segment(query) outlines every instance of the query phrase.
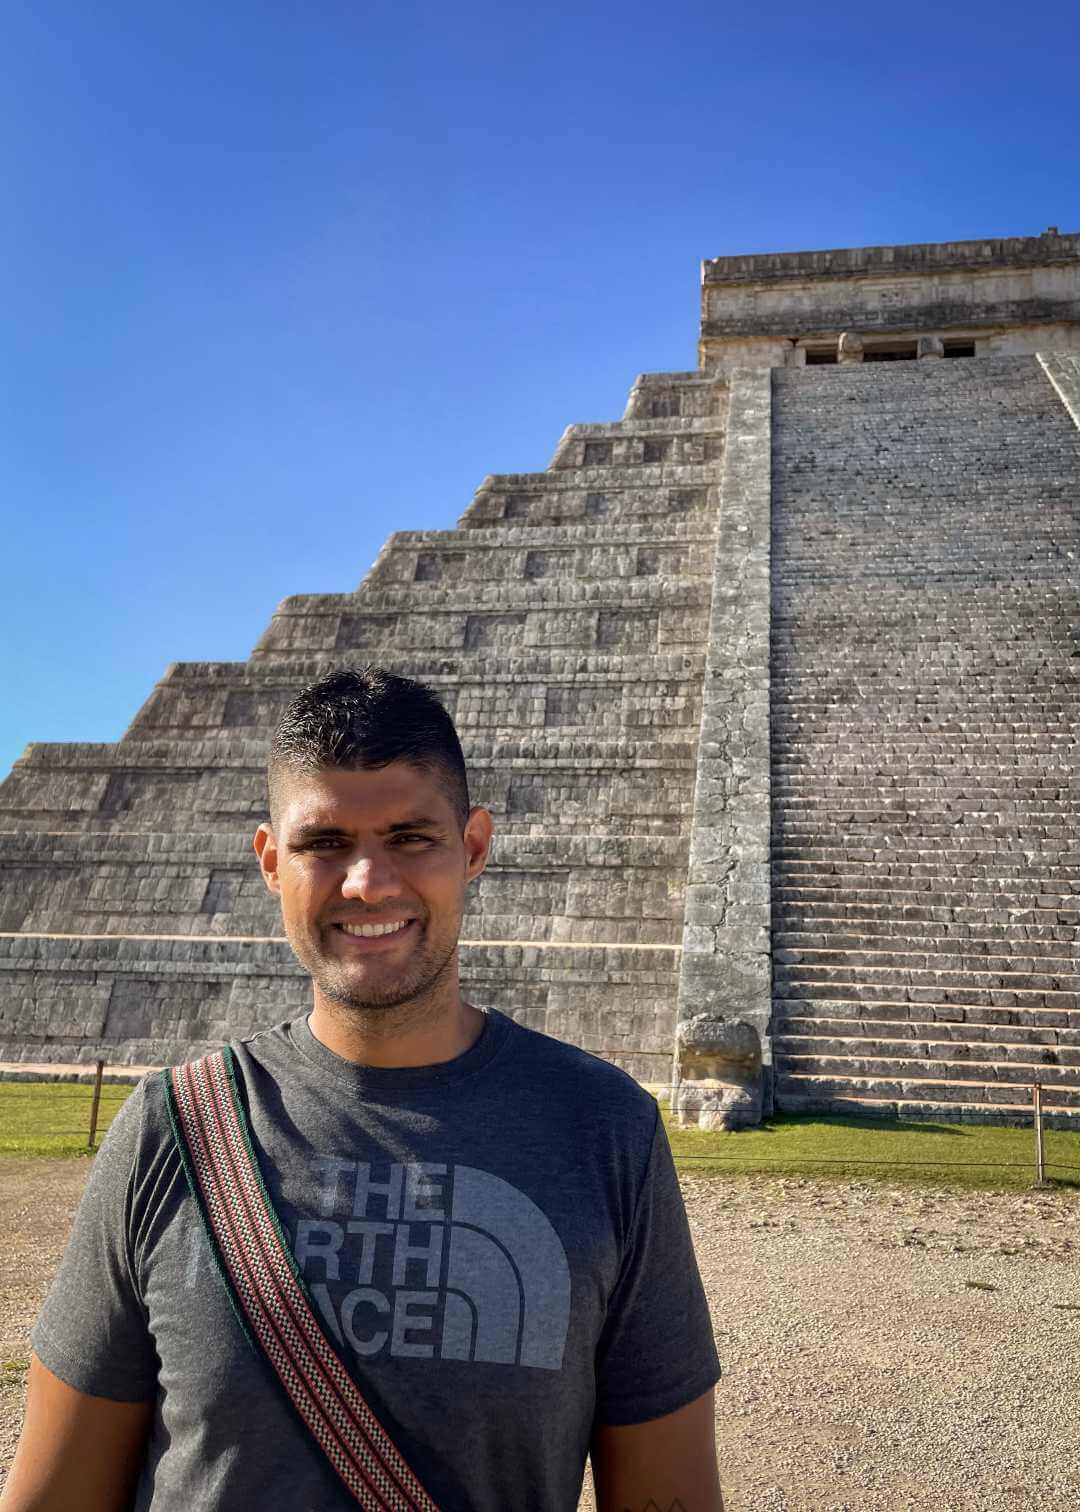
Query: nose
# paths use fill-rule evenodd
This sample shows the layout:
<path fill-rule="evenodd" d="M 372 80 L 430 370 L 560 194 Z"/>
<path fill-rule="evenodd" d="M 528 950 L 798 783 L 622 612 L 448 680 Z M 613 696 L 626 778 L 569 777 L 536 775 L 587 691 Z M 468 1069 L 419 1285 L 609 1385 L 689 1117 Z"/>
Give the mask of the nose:
<path fill-rule="evenodd" d="M 354 858 L 351 862 L 342 883 L 341 891 L 344 898 L 376 904 L 399 895 L 400 883 L 392 859 L 382 852 L 374 852 Z"/>

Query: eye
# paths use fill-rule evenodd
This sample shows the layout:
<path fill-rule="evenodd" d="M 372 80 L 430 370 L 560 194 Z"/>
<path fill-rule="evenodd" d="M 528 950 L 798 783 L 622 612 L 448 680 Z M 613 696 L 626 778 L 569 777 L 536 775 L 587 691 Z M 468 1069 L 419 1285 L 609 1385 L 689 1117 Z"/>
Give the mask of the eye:
<path fill-rule="evenodd" d="M 426 843 L 431 841 L 432 837 L 422 833 L 416 832 L 406 832 L 395 837 L 396 843 Z"/>

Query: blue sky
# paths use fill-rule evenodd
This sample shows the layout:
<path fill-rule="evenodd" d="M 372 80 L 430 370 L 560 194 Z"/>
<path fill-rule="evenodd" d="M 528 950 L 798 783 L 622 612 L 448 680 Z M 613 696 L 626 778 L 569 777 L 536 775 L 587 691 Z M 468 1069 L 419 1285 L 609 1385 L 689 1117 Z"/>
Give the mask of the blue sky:
<path fill-rule="evenodd" d="M 391 529 L 450 528 L 486 472 L 542 469 L 566 423 L 618 418 L 636 373 L 694 366 L 700 258 L 728 253 L 1079 230 L 1076 73 L 1080 55 L 1074 5 L 938 4 L 725 7 L 700 3 L 455 4 L 171 0 L 9 0 L 0 22 L 6 76 L 0 104 L 0 179 L 3 185 L 0 492 L 4 567 L 0 609 L 0 776 L 30 740 L 115 740 L 171 660 L 243 660 L 285 594 L 353 590 Z"/>

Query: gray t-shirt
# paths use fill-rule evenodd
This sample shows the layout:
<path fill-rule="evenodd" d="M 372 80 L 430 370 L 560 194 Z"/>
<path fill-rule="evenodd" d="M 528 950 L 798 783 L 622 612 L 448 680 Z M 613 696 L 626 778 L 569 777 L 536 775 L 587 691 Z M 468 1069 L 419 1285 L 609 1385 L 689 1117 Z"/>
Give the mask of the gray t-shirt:
<path fill-rule="evenodd" d="M 576 1507 L 593 1424 L 630 1424 L 670 1413 L 708 1390 L 720 1375 L 710 1321 L 665 1133 L 654 1099 L 619 1069 L 489 1009 L 481 1036 L 462 1056 L 440 1065 L 389 1069 L 356 1066 L 326 1049 L 300 1018 L 235 1045 L 238 1081 L 264 1178 L 331 1342 L 436 1504 L 450 1512 L 567 1512 Z M 116 1400 L 155 1400 L 153 1427 L 134 1507 L 144 1509 L 288 1507 L 298 1512 L 355 1505 L 236 1320 L 175 1148 L 160 1076 L 145 1080 L 123 1106 L 97 1155 L 62 1264 L 32 1333 L 33 1348 L 49 1370 L 80 1391 Z"/>

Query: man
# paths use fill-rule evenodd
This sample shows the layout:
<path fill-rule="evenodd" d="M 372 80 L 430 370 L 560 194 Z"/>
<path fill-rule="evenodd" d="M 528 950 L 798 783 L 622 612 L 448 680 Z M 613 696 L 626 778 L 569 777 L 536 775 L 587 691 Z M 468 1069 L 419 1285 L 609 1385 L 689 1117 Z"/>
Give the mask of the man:
<path fill-rule="evenodd" d="M 450 717 L 426 687 L 373 668 L 334 672 L 294 698 L 275 733 L 268 769 L 270 816 L 254 837 L 263 877 L 280 902 L 288 942 L 314 982 L 312 1012 L 233 1046 L 236 1086 L 263 1181 L 328 1342 L 433 1503 L 446 1512 L 572 1512 L 590 1451 L 601 1512 L 721 1509 L 713 1436 L 714 1343 L 669 1150 L 654 1100 L 617 1068 L 462 998 L 457 958 L 466 888 L 485 868 L 493 832 L 490 813 L 470 805 L 464 759 Z M 62 1265 L 33 1331 L 27 1417 L 2 1512 L 110 1512 L 114 1509 L 326 1509 L 357 1504 L 326 1453 L 293 1410 L 271 1361 L 250 1343 L 209 1240 L 170 1119 L 168 1084 L 148 1077 L 123 1107 L 97 1156 Z"/>

